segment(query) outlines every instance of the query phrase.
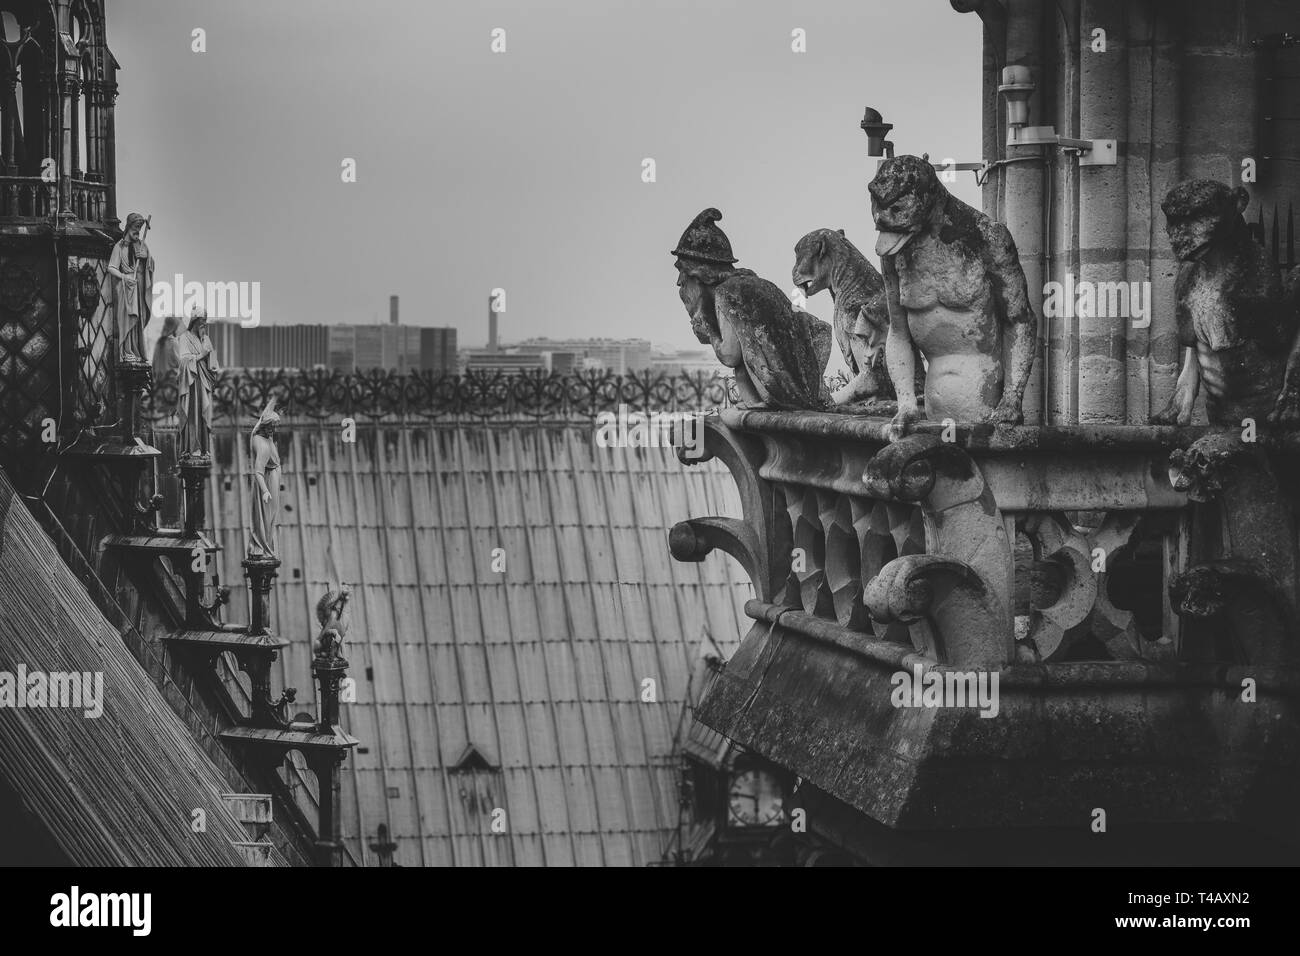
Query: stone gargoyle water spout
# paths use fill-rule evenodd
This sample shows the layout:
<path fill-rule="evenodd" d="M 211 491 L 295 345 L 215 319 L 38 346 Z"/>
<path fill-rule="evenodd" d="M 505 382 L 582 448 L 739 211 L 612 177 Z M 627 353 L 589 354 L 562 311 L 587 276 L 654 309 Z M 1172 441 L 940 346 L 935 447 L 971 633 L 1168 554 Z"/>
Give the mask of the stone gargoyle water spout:
<path fill-rule="evenodd" d="M 899 408 L 891 429 L 898 438 L 919 415 L 913 383 L 915 370 L 914 345 L 926 360 L 925 413 L 929 419 L 1017 424 L 1023 421 L 1022 400 L 1035 356 L 1038 326 L 1015 245 L 1008 228 L 954 197 L 943 187 L 927 158 L 905 155 L 883 161 L 869 187 L 873 217 L 879 233 L 876 251 L 880 257 L 890 317 L 886 351 L 888 369 L 898 395 Z M 1004 338 L 1010 336 L 1009 368 L 1004 368 Z"/>
<path fill-rule="evenodd" d="M 747 269 L 736 267 L 729 240 L 717 224 L 722 214 L 712 207 L 701 212 L 686 229 L 672 255 L 677 257 L 679 295 L 691 318 L 693 329 L 699 342 L 712 345 L 720 363 L 734 371 L 741 406 L 793 409 L 822 409 L 829 404 L 829 395 L 822 377 L 829 357 L 831 327 L 806 312 L 795 311 L 779 287 Z"/>
<path fill-rule="evenodd" d="M 849 381 L 831 396 L 835 405 L 894 400 L 896 395 L 886 364 L 885 347 L 889 325 L 889 315 L 884 281 L 879 272 L 841 230 L 822 228 L 808 233 L 795 244 L 795 264 L 792 270 L 792 282 L 809 298 L 824 290 L 829 292 L 834 303 L 832 324 L 835 340 L 849 369 Z M 914 362 L 917 389 L 924 386 L 920 360 Z"/>

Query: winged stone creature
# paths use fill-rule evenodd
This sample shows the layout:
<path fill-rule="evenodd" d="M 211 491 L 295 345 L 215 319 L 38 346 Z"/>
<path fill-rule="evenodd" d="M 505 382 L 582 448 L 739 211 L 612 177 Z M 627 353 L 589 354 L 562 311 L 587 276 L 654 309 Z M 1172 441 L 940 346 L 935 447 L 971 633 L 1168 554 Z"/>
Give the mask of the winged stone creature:
<path fill-rule="evenodd" d="M 677 257 L 679 295 L 690 316 L 694 332 L 701 343 L 712 345 L 721 364 L 734 370 L 742 408 L 823 409 L 830 403 L 823 377 L 831 344 L 830 326 L 808 313 L 795 310 L 781 289 L 750 270 L 736 267 L 729 240 L 716 223 L 722 218 L 718 209 L 710 208 L 700 213 L 686 229 L 672 255 Z"/>

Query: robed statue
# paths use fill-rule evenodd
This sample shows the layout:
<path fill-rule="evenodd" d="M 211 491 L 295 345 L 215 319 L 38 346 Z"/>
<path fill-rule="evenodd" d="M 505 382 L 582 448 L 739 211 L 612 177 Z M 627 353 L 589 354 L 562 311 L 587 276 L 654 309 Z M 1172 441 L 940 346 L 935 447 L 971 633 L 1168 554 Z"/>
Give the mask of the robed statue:
<path fill-rule="evenodd" d="M 118 338 L 119 358 L 122 362 L 145 363 L 144 330 L 151 316 L 154 261 L 144 240 L 149 225 L 140 213 L 130 213 L 127 218 L 122 238 L 113 246 L 107 265 L 109 292 L 115 332 Z"/>
<path fill-rule="evenodd" d="M 274 439 L 275 429 L 281 418 L 274 409 L 275 401 L 270 399 L 253 428 L 250 443 L 252 490 L 252 525 L 248 553 L 249 557 L 275 557 L 275 529 L 279 508 L 280 462 Z"/>
<path fill-rule="evenodd" d="M 176 387 L 179 374 L 179 346 L 178 337 L 184 329 L 180 316 L 168 316 L 164 317 L 162 330 L 154 349 L 153 362 L 153 393 L 155 404 L 161 403 L 166 386 Z"/>
<path fill-rule="evenodd" d="M 179 438 L 182 455 L 210 456 L 210 439 L 212 427 L 213 395 L 216 377 L 221 369 L 208 334 L 206 312 L 196 306 L 192 311 L 188 329 L 177 336 L 177 365 L 178 413 L 180 420 Z"/>

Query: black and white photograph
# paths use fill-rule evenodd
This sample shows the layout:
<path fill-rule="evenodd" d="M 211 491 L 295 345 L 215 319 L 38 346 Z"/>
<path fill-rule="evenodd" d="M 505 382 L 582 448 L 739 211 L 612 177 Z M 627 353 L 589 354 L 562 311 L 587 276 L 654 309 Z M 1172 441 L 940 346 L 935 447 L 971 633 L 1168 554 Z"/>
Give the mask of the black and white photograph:
<path fill-rule="evenodd" d="M 947 909 L 949 892 L 1060 934 L 1180 929 L 1224 941 L 1269 924 L 1253 880 L 1300 864 L 1300 44 L 1296 0 L 0 0 L 0 864 L 35 896 L 5 913 L 17 925 L 122 939 L 193 932 L 192 895 L 284 893 L 350 924 L 392 888 L 394 933 L 419 915 L 421 878 L 315 870 L 446 868 L 860 869 L 838 887 L 901 919 Z M 743 879 L 717 890 L 779 900 L 801 884 Z M 291 882 L 203 875 L 233 867 L 303 869 Z M 647 874 L 675 892 L 707 892 L 690 874 Z M 325 919 L 295 930 L 330 938 Z"/>

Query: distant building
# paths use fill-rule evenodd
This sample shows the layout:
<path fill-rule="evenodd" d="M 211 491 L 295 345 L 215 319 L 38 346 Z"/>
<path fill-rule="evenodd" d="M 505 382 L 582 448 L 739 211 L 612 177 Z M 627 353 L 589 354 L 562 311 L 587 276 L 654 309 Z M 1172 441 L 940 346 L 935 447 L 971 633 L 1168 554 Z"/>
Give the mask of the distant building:
<path fill-rule="evenodd" d="M 493 350 L 489 348 L 468 350 L 462 356 L 461 367 L 462 371 L 482 373 L 487 372 L 499 372 L 511 374 L 534 370 L 544 371 L 548 369 L 547 357 L 541 353 L 529 353 L 510 351 Z"/>
<path fill-rule="evenodd" d="M 652 346 L 648 340 L 636 339 L 609 339 L 601 338 L 558 340 L 543 338 L 532 338 L 509 347 L 522 353 L 571 352 L 578 356 L 584 367 L 609 371 L 618 374 L 645 370 L 652 367 Z"/>
<path fill-rule="evenodd" d="M 323 325 L 296 325 L 274 326 L 266 325 L 245 329 L 236 321 L 211 320 L 209 324 L 209 333 L 219 362 L 226 367 L 237 368 L 314 368 L 328 365 L 330 328 Z"/>
<path fill-rule="evenodd" d="M 249 329 L 242 328 L 239 323 L 213 320 L 208 326 L 219 361 L 228 368 L 324 368 L 349 372 L 375 368 L 396 369 L 402 372 L 425 370 L 440 372 L 455 372 L 457 352 L 457 331 L 453 328 L 430 328 L 393 325 L 265 325 Z"/>
<path fill-rule="evenodd" d="M 692 349 L 694 350 L 656 351 L 652 357 L 652 369 L 667 374 L 680 374 L 711 373 L 724 371 L 724 367 L 720 363 L 712 349 Z"/>
<path fill-rule="evenodd" d="M 551 371 L 559 373 L 567 373 L 580 367 L 582 360 L 578 354 L 570 351 L 553 351 L 541 353 Z"/>

